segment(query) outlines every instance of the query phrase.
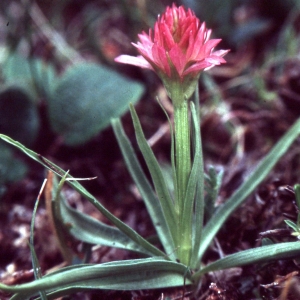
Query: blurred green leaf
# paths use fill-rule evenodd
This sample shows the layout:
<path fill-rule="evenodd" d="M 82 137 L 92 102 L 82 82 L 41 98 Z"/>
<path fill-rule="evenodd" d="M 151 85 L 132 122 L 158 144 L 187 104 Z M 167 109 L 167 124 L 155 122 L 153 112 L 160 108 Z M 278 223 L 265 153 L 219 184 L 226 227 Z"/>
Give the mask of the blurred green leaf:
<path fill-rule="evenodd" d="M 300 212 L 300 184 L 297 184 L 295 185 L 294 186 L 295 195 L 296 199 L 296 203 L 299 210 Z"/>
<path fill-rule="evenodd" d="M 290 220 L 284 220 L 285 223 L 292 229 L 296 232 L 298 233 L 299 232 L 299 228 L 298 228 L 297 224 L 296 224 Z"/>
<path fill-rule="evenodd" d="M 29 61 L 32 78 L 38 93 L 43 95 L 49 97 L 52 89 L 53 89 L 56 82 L 56 71 L 52 65 L 48 64 L 47 64 L 43 61 L 39 59 L 32 59 L 30 60 Z"/>
<path fill-rule="evenodd" d="M 14 157 L 12 152 L 10 148 L 5 143 L 1 141 L 0 144 L 0 196 L 5 190 L 3 186 L 5 183 L 17 181 L 23 178 L 27 172 L 27 168 L 25 164 L 18 159 Z"/>
<path fill-rule="evenodd" d="M 133 103 L 139 100 L 144 90 L 142 85 L 126 78 L 111 70 L 103 66 L 90 63 L 84 63 L 70 67 L 59 81 L 55 89 L 49 102 L 49 114 L 52 127 L 55 131 L 63 136 L 66 144 L 71 145 L 76 145 L 84 143 L 110 124 L 110 119 L 122 115 L 128 108 L 129 103 Z"/>
<path fill-rule="evenodd" d="M 1 66 L 5 85 L 10 86 L 14 86 L 22 88 L 34 99 L 36 99 L 37 95 L 41 93 L 44 95 L 48 96 L 51 88 L 55 81 L 56 74 L 55 70 L 53 66 L 46 63 L 40 59 L 29 59 L 14 52 L 8 54 L 6 58 L 3 62 Z"/>
<path fill-rule="evenodd" d="M 28 94 L 23 90 L 19 88 L 8 88 L 0 93 L 0 133 L 5 134 L 22 143 L 26 145 L 30 145 L 34 142 L 39 130 L 39 118 L 38 113 L 36 107 Z"/>

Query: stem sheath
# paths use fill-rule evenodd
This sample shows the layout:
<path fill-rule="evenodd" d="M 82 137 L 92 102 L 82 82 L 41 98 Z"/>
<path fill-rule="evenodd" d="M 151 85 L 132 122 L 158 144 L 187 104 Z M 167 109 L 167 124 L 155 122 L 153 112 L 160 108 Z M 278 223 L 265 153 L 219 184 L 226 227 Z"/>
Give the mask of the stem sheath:
<path fill-rule="evenodd" d="M 186 249 L 182 244 L 184 228 L 185 224 L 182 224 L 182 214 L 184 210 L 185 201 L 185 197 L 187 189 L 188 182 L 191 170 L 191 162 L 190 139 L 190 133 L 189 116 L 188 101 L 183 101 L 179 106 L 175 106 L 174 114 L 175 134 L 175 161 L 176 165 L 177 187 L 177 196 L 176 203 L 179 210 L 178 214 L 179 213 L 177 221 L 178 223 L 178 230 L 179 234 L 177 242 L 178 242 L 178 256 L 182 263 L 188 263 L 189 255 L 186 255 Z"/>

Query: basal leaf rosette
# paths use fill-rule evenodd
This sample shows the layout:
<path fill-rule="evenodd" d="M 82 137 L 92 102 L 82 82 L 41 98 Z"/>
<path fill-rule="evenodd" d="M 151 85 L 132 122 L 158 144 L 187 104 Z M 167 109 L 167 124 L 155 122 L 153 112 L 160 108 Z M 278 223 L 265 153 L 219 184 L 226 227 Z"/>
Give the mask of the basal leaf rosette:
<path fill-rule="evenodd" d="M 136 57 L 127 55 L 121 55 L 114 59 L 117 62 L 134 65 L 155 71 L 162 80 L 164 84 L 169 96 L 172 100 L 175 107 L 179 105 L 193 94 L 201 71 L 226 62 L 223 57 L 230 50 L 222 50 L 214 51 L 215 47 L 222 39 L 210 39 L 211 34 L 211 30 L 207 29 L 205 23 L 201 23 L 200 21 L 190 9 L 187 10 L 182 6 L 177 7 L 174 3 L 172 7 L 168 7 L 163 15 L 158 17 L 153 30 L 149 28 L 149 34 L 143 32 L 138 35 L 139 41 L 133 44 L 138 50 L 140 55 Z"/>

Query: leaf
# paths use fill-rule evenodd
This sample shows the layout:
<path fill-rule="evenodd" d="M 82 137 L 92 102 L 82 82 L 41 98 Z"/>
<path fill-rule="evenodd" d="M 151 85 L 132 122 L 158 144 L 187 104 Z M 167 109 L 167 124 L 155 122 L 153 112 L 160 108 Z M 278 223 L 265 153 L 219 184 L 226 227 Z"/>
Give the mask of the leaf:
<path fill-rule="evenodd" d="M 40 94 L 47 97 L 47 98 L 50 97 L 51 92 L 56 82 L 56 72 L 53 66 L 49 64 L 46 63 L 40 59 L 30 59 L 29 61 L 32 78 L 33 81 L 38 94 Z"/>
<path fill-rule="evenodd" d="M 12 87 L 5 90 L 0 93 L 0 132 L 9 136 L 27 145 L 31 145 L 35 140 L 37 136 L 39 128 L 39 118 L 36 106 L 35 105 L 30 97 L 25 90 L 18 88 L 12 88 Z"/>
<path fill-rule="evenodd" d="M 296 203 L 299 210 L 300 212 L 300 184 L 296 184 L 294 187 L 295 195 L 296 199 Z"/>
<path fill-rule="evenodd" d="M 226 201 L 224 205 L 219 208 L 211 218 L 205 227 L 203 231 L 201 247 L 199 251 L 198 258 L 200 261 L 203 254 L 215 236 L 218 231 L 222 226 L 227 219 L 231 214 L 254 190 L 266 177 L 274 166 L 278 161 L 287 151 L 290 146 L 299 135 L 300 131 L 300 119 L 298 119 L 284 135 L 276 144 L 267 155 L 263 158 L 258 166 L 252 173 L 227 201 Z"/>
<path fill-rule="evenodd" d="M 284 220 L 285 223 L 292 229 L 296 232 L 298 233 L 299 232 L 299 228 L 298 228 L 297 224 L 296 224 L 290 220 Z"/>
<path fill-rule="evenodd" d="M 294 185 L 294 189 L 296 201 L 297 209 L 298 209 L 297 214 L 297 226 L 300 227 L 300 186 L 299 184 L 295 184 L 297 185 Z"/>
<path fill-rule="evenodd" d="M 27 171 L 27 166 L 20 160 L 14 157 L 11 148 L 7 146 L 4 142 L 1 141 L 0 144 L 0 197 L 1 195 L 1 189 L 3 184 L 20 180 L 24 177 Z"/>
<path fill-rule="evenodd" d="M 54 67 L 51 65 L 46 63 L 40 59 L 35 58 L 33 59 L 29 59 L 15 52 L 10 52 L 12 53 L 8 53 L 7 57 L 2 65 L 2 71 L 4 79 L 6 85 L 18 87 L 24 90 L 35 100 L 37 96 L 40 93 L 47 96 L 49 95 L 51 85 L 53 85 L 56 77 L 56 73 Z"/>
<path fill-rule="evenodd" d="M 217 171 L 213 166 L 209 166 L 208 174 L 206 175 L 205 176 L 205 185 L 206 183 L 205 189 L 206 193 L 205 202 L 205 212 L 206 218 L 208 221 L 213 214 L 215 210 L 215 203 L 217 199 L 222 182 L 224 171 L 225 170 L 221 169 Z"/>
<path fill-rule="evenodd" d="M 52 231 L 58 243 L 59 248 L 62 255 L 65 261 L 69 264 L 71 264 L 78 261 L 82 262 L 72 249 L 72 245 L 74 244 L 74 239 L 69 232 L 69 227 L 63 222 L 62 217 L 63 213 L 61 207 L 63 200 L 63 196 L 61 192 L 63 185 L 67 177 L 68 173 L 63 176 L 60 182 L 58 182 L 58 178 L 52 171 L 48 171 L 47 178 L 47 182 L 45 192 L 45 196 L 46 208 L 48 217 Z"/>
<path fill-rule="evenodd" d="M 33 211 L 30 229 L 30 236 L 29 245 L 32 261 L 33 270 L 35 279 L 39 279 L 43 277 L 42 276 L 40 265 L 34 247 L 34 234 L 35 220 L 38 206 L 40 198 L 40 196 L 42 192 L 46 181 L 43 182 L 40 192 L 36 200 L 35 205 Z M 47 300 L 47 297 L 44 291 L 40 291 L 39 293 L 40 295 L 42 300 Z"/>
<path fill-rule="evenodd" d="M 110 124 L 110 119 L 118 117 L 128 110 L 129 103 L 133 103 L 139 100 L 145 88 L 141 84 L 128 79 L 111 70 L 106 67 L 90 63 L 82 63 L 69 68 L 59 81 L 55 88 L 49 101 L 49 116 L 51 125 L 55 132 L 62 135 L 66 144 L 71 145 L 78 145 L 87 141 L 97 134 L 101 130 Z"/>
<path fill-rule="evenodd" d="M 160 203 L 152 188 L 141 167 L 136 156 L 128 138 L 126 136 L 120 121 L 119 119 L 113 119 L 112 124 L 114 132 L 118 141 L 119 147 L 120 147 L 127 167 L 134 181 L 138 188 L 143 200 L 145 203 L 148 212 L 162 244 L 164 246 L 165 252 L 169 255 L 171 259 L 175 260 L 176 258 L 174 251 L 175 247 L 170 230 L 167 223 Z"/>
<path fill-rule="evenodd" d="M 142 247 L 147 251 L 148 255 L 157 256 L 161 256 L 165 257 L 165 253 L 160 250 L 151 244 L 145 239 L 141 236 L 135 231 L 112 214 L 92 195 L 77 181 L 67 181 L 70 186 L 76 190 L 92 204 L 109 220 L 127 236 Z M 0 134 L 0 138 L 10 144 L 14 146 L 23 152 L 28 156 L 41 164 L 45 167 L 61 177 L 67 173 L 65 171 L 45 158 L 31 150 L 25 147 L 25 146 L 2 134 Z M 68 174 L 68 179 L 73 177 Z"/>
<path fill-rule="evenodd" d="M 64 223 L 69 225 L 69 230 L 72 235 L 79 240 L 87 243 L 119 248 L 142 253 L 148 256 L 148 252 L 141 246 L 134 242 L 118 229 L 114 227 L 105 224 L 91 217 L 76 210 L 68 205 L 65 199 L 61 203 L 61 208 L 62 220 Z"/>
<path fill-rule="evenodd" d="M 186 192 L 184 200 L 184 208 L 182 214 L 180 229 L 181 233 L 180 238 L 181 238 L 180 245 L 183 249 L 188 249 L 189 264 L 192 255 L 192 251 L 197 251 L 197 247 L 195 250 L 193 246 L 198 243 L 194 241 L 196 240 L 198 233 L 193 232 L 193 214 L 194 202 L 197 188 L 199 184 L 203 185 L 203 158 L 201 146 L 200 125 L 198 122 L 199 118 L 196 113 L 195 107 L 193 102 L 191 102 L 191 109 L 193 129 L 193 139 L 195 147 L 193 163 L 189 178 Z M 202 224 L 197 224 L 197 231 L 202 231 Z M 204 198 L 196 200 L 201 202 L 202 207 L 203 205 Z M 202 182 L 198 181 L 200 176 L 202 178 Z"/>
<path fill-rule="evenodd" d="M 203 274 L 214 271 L 241 266 L 245 265 L 274 260 L 294 258 L 299 257 L 300 247 L 300 242 L 289 242 L 285 243 L 264 246 L 257 248 L 245 250 L 234 254 L 229 255 L 224 258 L 218 260 L 206 266 L 192 276 L 192 280 L 198 280 Z"/>
<path fill-rule="evenodd" d="M 148 144 L 143 132 L 142 128 L 135 110 L 133 106 L 131 105 L 130 109 L 135 131 L 136 137 L 138 144 L 148 168 L 159 200 L 164 213 L 165 219 L 172 233 L 173 241 L 177 241 L 176 237 L 178 236 L 176 218 L 174 206 L 171 196 L 169 192 L 164 178 L 158 162 L 151 148 Z"/>
<path fill-rule="evenodd" d="M 167 261 L 161 258 L 157 257 L 156 258 L 140 259 L 113 262 L 95 265 L 80 265 L 63 268 L 58 271 L 49 274 L 40 279 L 33 282 L 14 286 L 7 286 L 0 283 L 0 290 L 16 294 L 10 300 L 25 300 L 36 295 L 38 291 L 43 290 L 48 293 L 51 292 L 57 292 L 61 290 L 65 290 L 70 294 L 72 290 L 87 289 L 127 290 L 133 290 L 152 289 L 181 286 L 191 284 L 189 272 L 187 274 L 187 269 L 184 265 L 174 262 Z"/>
<path fill-rule="evenodd" d="M 5 83 L 8 85 L 14 85 L 27 90 L 33 97 L 32 90 L 33 88 L 32 75 L 30 67 L 29 60 L 23 56 L 15 52 L 9 52 L 5 60 L 2 65 L 2 71 Z"/>
<path fill-rule="evenodd" d="M 200 105 L 199 88 L 197 88 L 195 92 L 195 96 L 193 98 L 193 104 L 195 104 L 191 106 L 196 108 L 192 110 L 193 122 L 194 126 L 192 127 L 191 134 L 193 146 L 194 158 L 195 161 L 198 160 L 197 165 L 198 163 L 199 173 L 197 177 L 197 184 L 195 197 L 194 214 L 192 237 L 193 246 L 192 247 L 192 253 L 191 262 L 190 266 L 195 269 L 198 269 L 201 263 L 201 262 L 198 258 L 198 254 L 201 243 L 201 239 L 203 228 L 204 204 L 204 168 L 203 161 L 202 142 L 200 128 L 201 124 L 200 119 Z M 197 155 L 197 150 L 199 152 Z"/>

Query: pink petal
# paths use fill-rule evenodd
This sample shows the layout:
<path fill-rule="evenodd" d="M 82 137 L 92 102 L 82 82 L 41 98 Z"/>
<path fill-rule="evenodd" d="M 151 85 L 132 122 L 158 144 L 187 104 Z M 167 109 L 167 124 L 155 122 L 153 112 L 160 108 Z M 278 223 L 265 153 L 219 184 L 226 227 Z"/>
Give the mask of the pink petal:
<path fill-rule="evenodd" d="M 222 63 L 226 63 L 225 59 L 222 58 L 222 57 L 211 55 L 211 56 L 205 59 L 205 61 L 206 61 L 214 65 L 218 65 Z"/>
<path fill-rule="evenodd" d="M 147 60 L 153 61 L 151 60 L 153 60 L 152 49 L 153 45 L 150 47 L 145 47 L 140 43 L 136 44 L 133 44 L 138 50 L 141 55 Z"/>
<path fill-rule="evenodd" d="M 220 43 L 221 39 L 213 39 L 208 41 L 204 44 L 203 49 L 203 53 L 201 53 L 205 55 L 205 57 L 204 58 L 210 55 L 210 54 L 212 50 L 216 45 Z"/>
<path fill-rule="evenodd" d="M 209 39 L 211 35 L 212 31 L 211 29 L 210 29 L 206 31 L 205 41 L 206 43 Z"/>
<path fill-rule="evenodd" d="M 231 51 L 229 50 L 220 50 L 213 52 L 213 55 L 223 57 L 224 56 L 229 52 Z"/>
<path fill-rule="evenodd" d="M 183 73 L 186 63 L 186 57 L 182 50 L 181 49 L 176 43 L 173 48 L 169 51 L 169 56 L 179 75 L 181 76 Z"/>
<path fill-rule="evenodd" d="M 172 48 L 175 43 L 171 31 L 170 33 L 170 28 L 165 24 L 161 24 L 160 30 L 161 32 L 162 42 L 161 47 L 162 45 L 165 49 L 167 51 Z"/>
<path fill-rule="evenodd" d="M 212 31 L 206 28 L 206 24 L 201 22 L 190 9 L 186 10 L 182 5 L 178 7 L 174 2 L 173 5 L 167 8 L 164 14 L 158 17 L 153 30 L 149 28 L 149 34 L 143 32 L 138 35 L 139 41 L 133 44 L 142 56 L 135 57 L 127 55 L 122 55 L 116 58 L 115 61 L 153 70 L 157 72 L 160 77 L 169 76 L 174 76 L 170 79 L 178 82 L 179 76 L 180 80 L 184 80 L 183 76 L 197 76 L 199 72 L 227 62 L 223 58 L 230 50 L 220 50 L 213 52 L 214 48 L 222 40 L 218 39 L 210 39 Z"/>
<path fill-rule="evenodd" d="M 159 69 L 170 77 L 171 76 L 171 72 L 167 57 L 166 52 L 163 48 L 158 45 L 154 44 L 152 49 L 153 61 L 153 62 Z"/>
<path fill-rule="evenodd" d="M 148 47 L 153 44 L 153 42 L 150 35 L 147 35 L 147 34 L 143 32 L 142 34 L 138 34 L 139 39 L 142 45 L 145 45 L 143 46 Z M 150 33 L 151 35 L 151 30 Z"/>
<path fill-rule="evenodd" d="M 160 25 L 161 23 L 160 22 L 156 22 L 155 24 L 154 31 L 154 37 L 153 41 L 158 44 L 161 45 L 163 44 L 162 33 L 161 35 Z"/>
<path fill-rule="evenodd" d="M 193 49 L 188 49 L 188 52 L 191 53 L 189 59 L 192 60 L 196 60 L 203 47 L 205 35 L 206 33 L 206 26 L 203 22 L 196 36 L 196 38 L 193 45 L 191 45 L 189 46 Z"/>
<path fill-rule="evenodd" d="M 197 72 L 197 73 L 211 66 L 211 63 L 208 62 L 203 60 L 203 61 L 193 64 L 193 65 L 184 71 L 183 76 L 184 76 L 188 74 L 193 72 Z"/>
<path fill-rule="evenodd" d="M 153 70 L 152 66 L 141 56 L 136 57 L 127 55 L 121 55 L 113 59 L 117 62 L 132 65 L 139 67 Z"/>
<path fill-rule="evenodd" d="M 193 28 L 194 27 L 193 24 L 190 24 L 185 31 L 181 37 L 181 39 L 178 44 L 182 48 L 188 48 L 184 45 L 188 45 L 188 41 L 189 41 L 191 34 L 192 36 L 194 35 Z"/>
<path fill-rule="evenodd" d="M 193 60 L 192 56 L 195 46 L 195 36 L 194 34 L 190 34 L 189 38 L 188 47 L 186 51 L 186 61 L 188 61 Z"/>

